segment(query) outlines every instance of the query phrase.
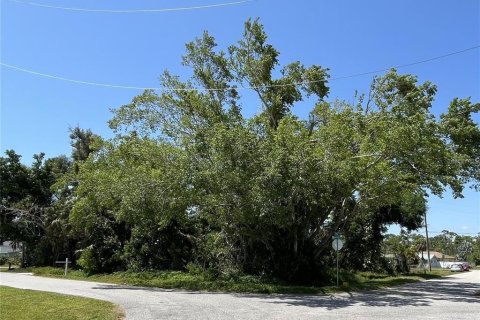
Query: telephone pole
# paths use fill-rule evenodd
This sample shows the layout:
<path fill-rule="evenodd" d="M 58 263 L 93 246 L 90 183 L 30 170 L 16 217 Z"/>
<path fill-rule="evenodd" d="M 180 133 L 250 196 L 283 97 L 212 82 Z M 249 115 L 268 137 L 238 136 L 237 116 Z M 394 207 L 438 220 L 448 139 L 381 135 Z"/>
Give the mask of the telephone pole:
<path fill-rule="evenodd" d="M 428 259 L 428 264 L 429 270 L 431 273 L 431 261 L 430 257 L 429 242 L 428 231 L 427 218 L 426 209 L 424 213 L 424 218 L 426 234 L 426 244 Z"/>

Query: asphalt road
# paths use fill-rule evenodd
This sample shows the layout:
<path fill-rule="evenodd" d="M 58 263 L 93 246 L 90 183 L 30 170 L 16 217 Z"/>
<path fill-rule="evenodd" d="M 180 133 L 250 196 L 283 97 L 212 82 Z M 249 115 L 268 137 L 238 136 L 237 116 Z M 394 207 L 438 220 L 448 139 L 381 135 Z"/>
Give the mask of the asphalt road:
<path fill-rule="evenodd" d="M 257 319 L 265 320 L 272 319 L 391 319 L 398 319 L 471 320 L 480 318 L 480 298 L 473 295 L 480 290 L 480 270 L 464 273 L 460 273 L 440 279 L 405 285 L 389 289 L 350 294 L 340 294 L 332 296 L 280 295 L 263 295 L 193 292 L 135 287 L 80 281 L 45 278 L 28 275 L 0 272 L 0 285 L 28 289 L 56 292 L 65 294 L 89 297 L 110 301 L 123 307 L 126 312 L 127 319 Z"/>

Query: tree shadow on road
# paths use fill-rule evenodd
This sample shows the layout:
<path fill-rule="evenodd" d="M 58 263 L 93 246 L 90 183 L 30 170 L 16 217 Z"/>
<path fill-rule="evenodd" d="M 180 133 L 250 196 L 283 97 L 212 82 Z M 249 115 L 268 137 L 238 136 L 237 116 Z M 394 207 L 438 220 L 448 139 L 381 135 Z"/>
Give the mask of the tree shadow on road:
<path fill-rule="evenodd" d="M 436 301 L 474 303 L 480 305 L 480 298 L 475 296 L 475 292 L 479 290 L 480 285 L 476 283 L 463 283 L 446 280 L 416 283 L 388 289 L 358 292 L 351 294 L 340 294 L 329 296 L 310 296 L 288 295 L 265 296 L 255 295 L 255 298 L 264 299 L 270 303 L 310 307 L 314 308 L 339 309 L 355 305 L 360 306 L 379 307 L 428 306 Z M 244 297 L 249 297 L 249 295 L 241 295 Z"/>

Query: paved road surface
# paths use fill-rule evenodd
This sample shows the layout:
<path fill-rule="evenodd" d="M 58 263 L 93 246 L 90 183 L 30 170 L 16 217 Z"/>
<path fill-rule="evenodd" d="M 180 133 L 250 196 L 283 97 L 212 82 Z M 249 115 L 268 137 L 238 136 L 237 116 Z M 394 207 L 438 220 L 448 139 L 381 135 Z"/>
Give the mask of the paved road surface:
<path fill-rule="evenodd" d="M 457 274 L 441 279 L 405 285 L 389 289 L 359 293 L 330 296 L 274 295 L 233 294 L 192 292 L 124 286 L 83 281 L 65 280 L 37 277 L 29 275 L 0 272 L 0 285 L 29 289 L 48 291 L 95 298 L 110 301 L 123 307 L 126 312 L 127 319 L 252 319 L 268 320 L 273 319 L 386 319 L 391 320 L 398 319 L 467 320 L 480 319 L 480 297 L 475 297 L 474 293 L 480 289 L 480 270 Z"/>

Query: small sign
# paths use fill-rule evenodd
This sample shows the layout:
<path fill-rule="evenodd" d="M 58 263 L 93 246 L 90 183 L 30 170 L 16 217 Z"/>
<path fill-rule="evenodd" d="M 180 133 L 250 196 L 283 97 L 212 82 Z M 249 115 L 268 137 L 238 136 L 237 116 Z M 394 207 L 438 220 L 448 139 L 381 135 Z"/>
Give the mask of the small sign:
<path fill-rule="evenodd" d="M 334 250 L 338 251 L 342 249 L 343 247 L 343 241 L 339 238 L 337 238 L 332 241 L 332 246 Z"/>
<path fill-rule="evenodd" d="M 337 289 L 339 286 L 339 262 L 338 255 L 339 255 L 338 251 L 343 248 L 343 238 L 340 233 L 336 232 L 332 238 L 333 239 L 332 244 L 333 249 L 336 251 L 337 277 Z"/>
<path fill-rule="evenodd" d="M 60 264 L 65 264 L 64 276 L 67 276 L 68 266 L 70 263 L 71 265 L 71 261 L 67 260 L 69 259 L 67 257 L 65 261 L 55 261 L 55 263 Z"/>

